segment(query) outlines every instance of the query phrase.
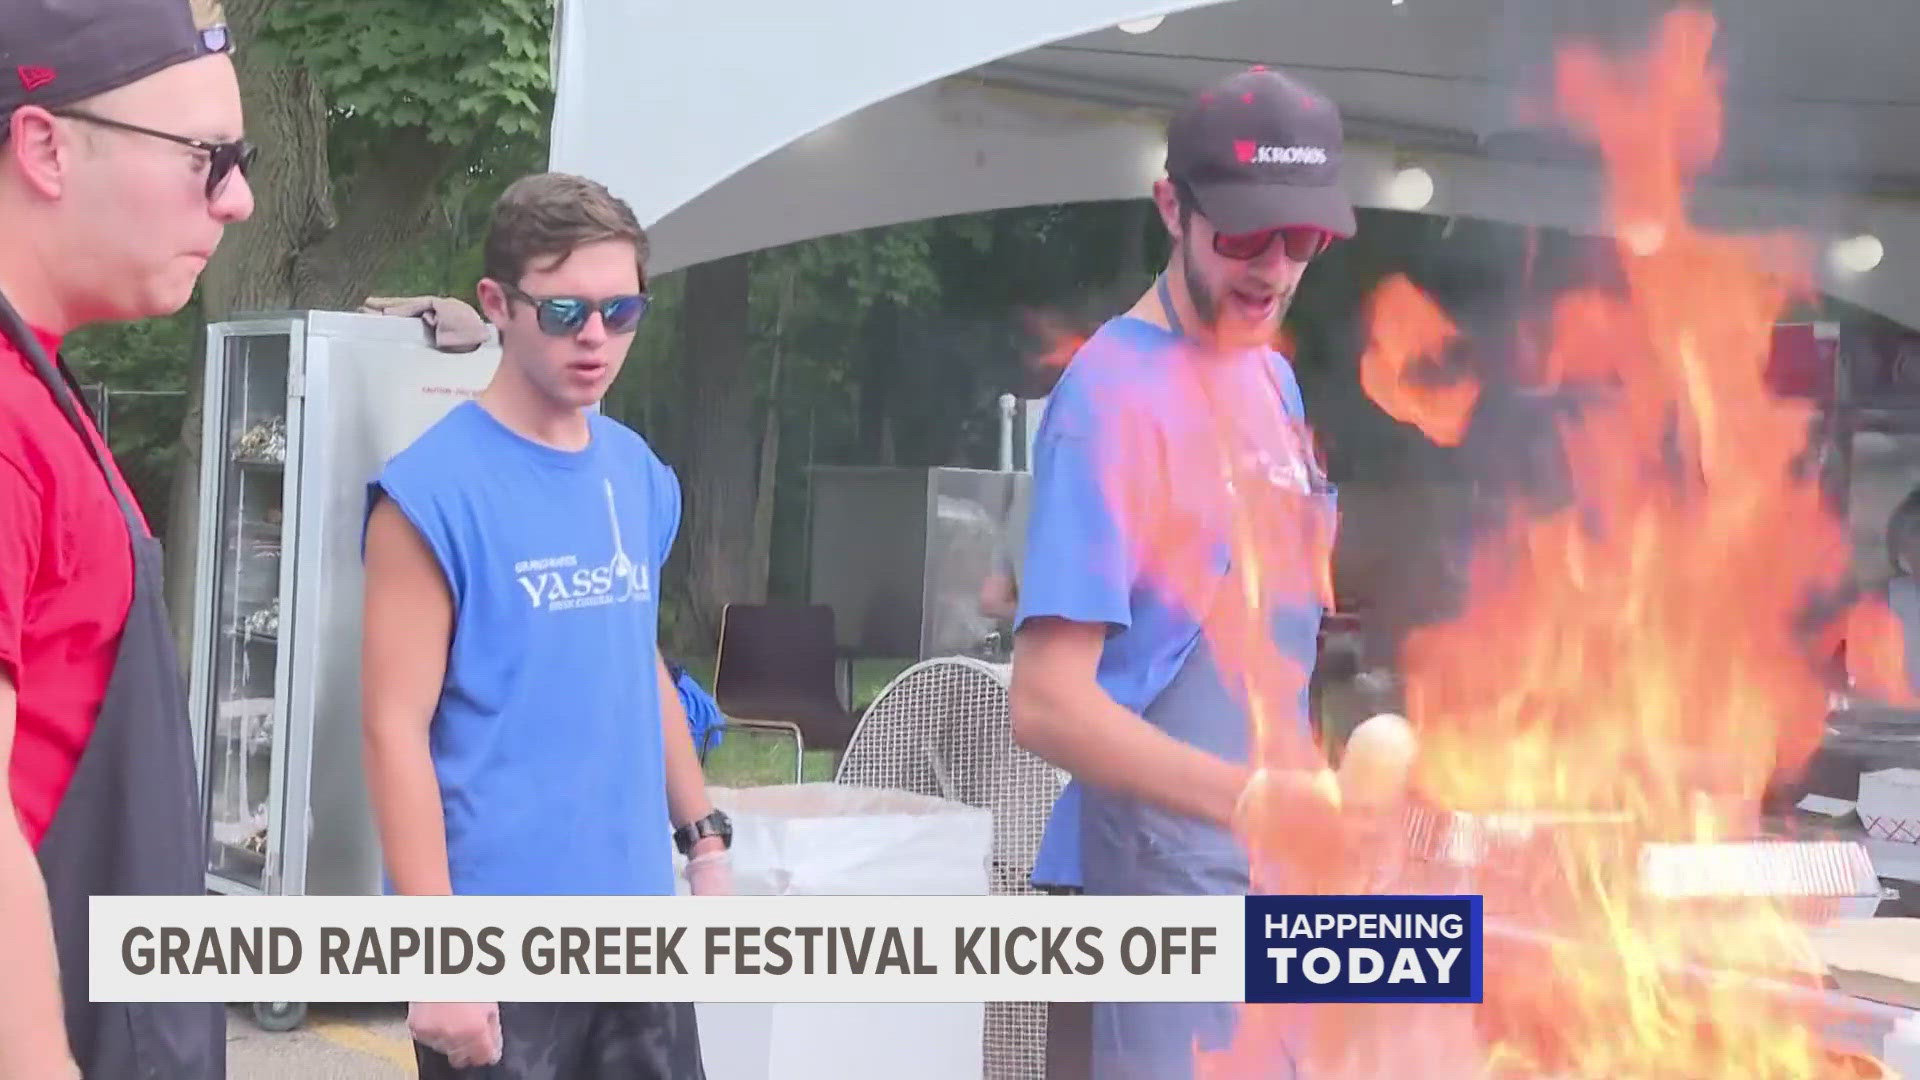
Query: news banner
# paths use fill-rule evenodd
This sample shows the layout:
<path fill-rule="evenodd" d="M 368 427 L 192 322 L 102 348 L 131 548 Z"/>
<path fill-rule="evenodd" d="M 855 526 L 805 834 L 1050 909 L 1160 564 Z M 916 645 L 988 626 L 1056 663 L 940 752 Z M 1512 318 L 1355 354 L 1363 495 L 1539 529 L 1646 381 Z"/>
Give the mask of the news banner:
<path fill-rule="evenodd" d="M 421 1000 L 788 1002 L 792 1003 L 1049 1001 L 1478 1003 L 1482 998 L 1483 910 L 1480 896 L 1258 896 L 1241 897 L 855 896 L 617 897 L 96 897 L 91 901 L 90 980 L 92 1000 L 103 1002 L 381 1002 Z"/>

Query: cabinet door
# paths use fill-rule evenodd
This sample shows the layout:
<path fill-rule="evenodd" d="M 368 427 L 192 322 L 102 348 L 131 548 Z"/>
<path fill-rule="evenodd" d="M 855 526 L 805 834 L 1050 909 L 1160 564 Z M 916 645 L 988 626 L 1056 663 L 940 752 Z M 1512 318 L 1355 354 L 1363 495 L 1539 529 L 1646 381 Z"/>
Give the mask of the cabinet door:
<path fill-rule="evenodd" d="M 202 513 L 213 515 L 211 573 L 211 625 L 201 627 L 211 644 L 203 720 L 210 874 L 245 891 L 268 889 L 275 877 L 281 747 L 285 714 L 278 701 L 283 685 L 281 636 L 283 522 L 289 449 L 287 417 L 291 338 L 284 328 L 278 332 L 232 333 L 219 339 L 205 422 L 214 428 L 203 443 L 212 459 L 203 472 L 211 487 L 202 492 Z"/>

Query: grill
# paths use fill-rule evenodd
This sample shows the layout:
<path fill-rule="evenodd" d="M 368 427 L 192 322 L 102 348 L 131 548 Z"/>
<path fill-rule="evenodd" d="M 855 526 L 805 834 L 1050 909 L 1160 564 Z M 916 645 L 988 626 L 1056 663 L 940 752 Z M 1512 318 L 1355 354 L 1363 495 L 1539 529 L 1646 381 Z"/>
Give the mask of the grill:
<path fill-rule="evenodd" d="M 1819 1034 L 1829 1054 L 1877 1059 L 1887 1037 L 1901 1021 L 1913 1015 L 1909 1010 L 1847 995 L 1828 985 L 1818 988 L 1797 985 L 1757 975 L 1735 971 L 1709 970 L 1694 965 L 1672 964 L 1668 971 L 1677 978 L 1725 986 L 1730 979 L 1743 983 L 1757 995 L 1766 995 L 1779 1004 L 1783 1012 L 1819 1018 Z M 1486 927 L 1486 947 L 1490 953 L 1498 949 L 1513 955 L 1553 955 L 1562 943 L 1551 934 L 1505 922 L 1489 920 Z"/>
<path fill-rule="evenodd" d="M 1592 844 L 1621 856 L 1621 864 L 1636 867 L 1633 888 L 1645 902 L 1684 911 L 1763 898 L 1781 902 L 1790 916 L 1812 922 L 1872 915 L 1884 895 L 1865 846 L 1855 842 L 1758 839 L 1715 843 L 1645 842 L 1628 814 L 1464 813 L 1417 806 L 1406 811 L 1403 855 L 1388 872 L 1401 891 L 1480 893 L 1486 897 L 1488 965 L 1551 966 L 1572 942 L 1537 924 L 1541 913 L 1561 910 L 1571 895 L 1555 850 Z M 1814 1017 L 1837 1076 L 1879 1077 L 1889 1075 L 1877 1058 L 1886 1036 L 1909 1011 L 1842 994 L 1829 978 L 1821 987 L 1796 985 L 1758 974 L 1675 964 L 1668 970 L 1671 977 L 1725 986 L 1728 979 L 1744 981 L 1755 994 L 1770 997 L 1786 1014 Z"/>

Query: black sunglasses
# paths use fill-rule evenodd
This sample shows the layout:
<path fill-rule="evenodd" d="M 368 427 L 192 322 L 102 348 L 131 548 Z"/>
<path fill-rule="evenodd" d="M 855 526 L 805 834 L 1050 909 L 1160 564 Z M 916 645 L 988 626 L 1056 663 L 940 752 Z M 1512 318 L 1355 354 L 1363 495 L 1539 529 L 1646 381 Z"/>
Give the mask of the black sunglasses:
<path fill-rule="evenodd" d="M 583 329 L 592 313 L 598 310 L 608 333 L 617 336 L 632 332 L 644 318 L 650 307 L 650 296 L 644 292 L 597 300 L 570 296 L 536 298 L 516 286 L 502 283 L 502 289 L 511 295 L 534 306 L 538 326 L 546 335 L 559 337 L 576 335 Z"/>
<path fill-rule="evenodd" d="M 223 189 L 227 180 L 236 169 L 244 176 L 248 174 L 257 156 L 258 148 L 244 140 L 222 143 L 210 142 L 151 129 L 95 115 L 79 110 L 51 110 L 53 115 L 156 138 L 192 148 L 208 154 L 209 164 L 205 192 L 209 200 L 216 198 Z"/>

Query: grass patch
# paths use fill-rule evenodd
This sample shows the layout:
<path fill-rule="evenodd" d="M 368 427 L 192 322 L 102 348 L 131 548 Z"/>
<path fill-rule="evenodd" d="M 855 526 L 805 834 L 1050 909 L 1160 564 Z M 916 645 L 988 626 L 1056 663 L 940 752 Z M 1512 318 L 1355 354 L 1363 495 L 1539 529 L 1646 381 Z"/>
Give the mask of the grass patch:
<path fill-rule="evenodd" d="M 775 733 L 734 728 L 727 731 L 721 744 L 710 749 L 703 767 L 709 784 L 731 788 L 794 783 L 794 740 Z M 862 715 L 887 684 L 914 662 L 910 660 L 856 660 L 853 665 L 853 698 L 855 715 Z M 837 762 L 837 753 L 829 750 L 807 750 L 802 770 L 802 782 L 831 781 Z M 712 692 L 712 663 L 687 661 L 684 665 L 699 683 Z"/>

